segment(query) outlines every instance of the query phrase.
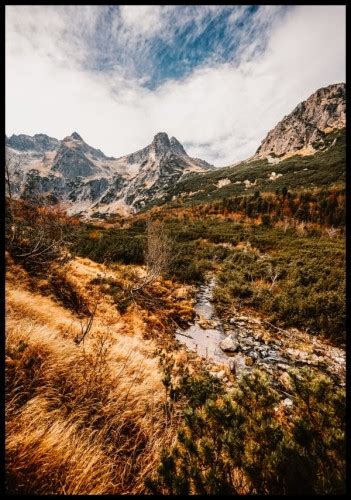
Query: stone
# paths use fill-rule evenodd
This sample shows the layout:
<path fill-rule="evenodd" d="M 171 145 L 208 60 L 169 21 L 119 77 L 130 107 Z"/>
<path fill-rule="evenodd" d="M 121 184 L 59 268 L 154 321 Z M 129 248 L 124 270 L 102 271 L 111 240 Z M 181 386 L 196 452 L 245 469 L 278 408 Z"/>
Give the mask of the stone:
<path fill-rule="evenodd" d="M 219 343 L 220 348 L 225 352 L 235 352 L 238 350 L 239 344 L 232 334 L 227 337 Z"/>
<path fill-rule="evenodd" d="M 270 350 L 269 349 L 267 353 L 269 357 L 270 356 L 274 356 L 273 357 L 277 355 L 277 352 L 275 350 L 271 349 Z"/>
<path fill-rule="evenodd" d="M 226 372 L 223 370 L 216 372 L 209 372 L 212 376 L 220 380 L 223 380 L 226 376 Z"/>
<path fill-rule="evenodd" d="M 215 329 L 217 325 L 217 322 L 213 320 L 205 319 L 207 318 L 200 317 L 200 318 L 198 321 L 198 325 L 203 329 Z"/>
<path fill-rule="evenodd" d="M 249 354 L 250 357 L 255 360 L 259 359 L 260 357 L 259 353 L 255 351 L 251 351 Z"/>
<path fill-rule="evenodd" d="M 228 366 L 231 372 L 234 373 L 235 373 L 235 369 L 236 367 L 235 362 L 234 360 L 230 360 Z"/>
<path fill-rule="evenodd" d="M 282 370 L 287 370 L 291 367 L 287 364 L 281 363 L 277 363 L 276 367 L 277 365 L 277 369 L 278 368 Z"/>
<path fill-rule="evenodd" d="M 289 398 L 285 398 L 282 402 L 282 404 L 286 412 L 290 412 L 292 410 L 293 406 L 293 401 Z"/>

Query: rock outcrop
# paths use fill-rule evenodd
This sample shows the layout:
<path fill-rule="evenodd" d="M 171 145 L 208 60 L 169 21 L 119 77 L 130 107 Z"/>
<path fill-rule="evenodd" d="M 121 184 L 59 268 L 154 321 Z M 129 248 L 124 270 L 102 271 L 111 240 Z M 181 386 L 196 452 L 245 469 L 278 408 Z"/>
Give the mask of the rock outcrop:
<path fill-rule="evenodd" d="M 320 89 L 315 92 L 306 100 L 297 105 L 293 111 L 277 124 L 275 128 L 271 130 L 263 141 L 253 157 L 254 159 L 265 158 L 283 158 L 297 154 L 312 154 L 317 151 L 328 147 L 327 137 L 329 133 L 338 129 L 343 129 L 346 125 L 346 92 L 344 83 L 338 83 Z"/>

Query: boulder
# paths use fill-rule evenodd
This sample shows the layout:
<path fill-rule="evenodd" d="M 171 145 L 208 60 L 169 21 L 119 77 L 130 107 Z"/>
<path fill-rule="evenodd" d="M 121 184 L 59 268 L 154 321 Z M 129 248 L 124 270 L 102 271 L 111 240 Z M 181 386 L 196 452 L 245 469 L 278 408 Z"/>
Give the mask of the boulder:
<path fill-rule="evenodd" d="M 231 334 L 219 343 L 220 348 L 225 352 L 235 352 L 238 350 L 239 344 L 232 334 Z"/>

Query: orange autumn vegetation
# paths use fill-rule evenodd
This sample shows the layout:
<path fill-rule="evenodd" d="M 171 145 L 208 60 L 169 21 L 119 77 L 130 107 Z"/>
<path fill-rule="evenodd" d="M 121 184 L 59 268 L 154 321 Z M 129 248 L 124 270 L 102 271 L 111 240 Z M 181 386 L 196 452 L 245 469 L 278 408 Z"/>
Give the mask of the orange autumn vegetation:
<path fill-rule="evenodd" d="M 130 306 L 125 314 L 119 313 L 110 295 L 90 282 L 100 274 L 125 281 L 123 265 L 113 270 L 85 259 L 76 258 L 61 269 L 49 269 L 47 279 L 32 278 L 7 255 L 6 314 L 6 442 L 7 488 L 13 493 L 58 494 L 135 494 L 145 492 L 144 479 L 158 465 L 160 450 L 164 447 L 170 447 L 175 441 L 179 411 L 174 410 L 171 419 L 165 411 L 165 389 L 162 383 L 162 370 L 155 354 L 160 346 L 156 333 L 169 328 L 167 318 L 176 315 L 180 308 L 191 310 L 191 290 L 176 288 L 170 293 L 170 282 L 154 283 L 154 289 L 166 305 L 163 315 L 155 314 L 142 304 L 142 300 Z M 82 344 L 76 345 L 74 340 L 87 318 L 63 306 L 52 291 L 52 280 L 64 273 L 66 286 L 73 287 L 89 309 L 98 301 L 92 328 Z M 175 360 L 183 358 L 175 353 Z"/>

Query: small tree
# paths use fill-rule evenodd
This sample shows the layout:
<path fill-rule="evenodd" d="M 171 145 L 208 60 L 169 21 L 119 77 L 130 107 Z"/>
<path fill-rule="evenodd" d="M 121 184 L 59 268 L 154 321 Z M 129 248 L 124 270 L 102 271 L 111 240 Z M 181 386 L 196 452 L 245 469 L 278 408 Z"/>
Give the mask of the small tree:
<path fill-rule="evenodd" d="M 161 221 L 149 219 L 147 223 L 146 231 L 147 235 L 147 241 L 145 254 L 146 274 L 135 287 L 132 288 L 132 293 L 142 289 L 156 281 L 159 277 L 167 271 L 171 258 L 171 241 L 166 233 L 164 225 Z"/>

